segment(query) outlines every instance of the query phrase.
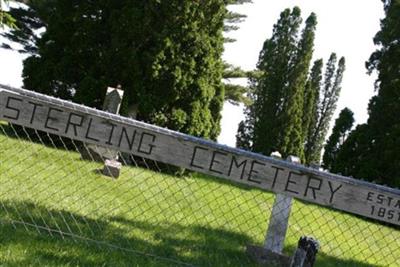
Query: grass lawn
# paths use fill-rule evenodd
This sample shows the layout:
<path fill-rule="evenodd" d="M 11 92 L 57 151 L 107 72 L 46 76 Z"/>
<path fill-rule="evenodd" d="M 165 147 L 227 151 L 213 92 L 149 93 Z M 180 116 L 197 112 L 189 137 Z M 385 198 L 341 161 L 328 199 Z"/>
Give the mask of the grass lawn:
<path fill-rule="evenodd" d="M 137 167 L 123 166 L 120 178 L 114 181 L 99 174 L 102 164 L 81 160 L 80 153 L 52 148 L 40 144 L 8 137 L 1 132 L 11 130 L 4 123 L 0 125 L 0 266 L 174 266 L 186 264 L 200 266 L 257 266 L 246 256 L 245 249 L 246 244 L 262 244 L 274 198 L 272 194 L 199 174 L 179 178 Z M 293 207 L 284 252 L 292 254 L 300 235 L 314 236 L 321 243 L 321 250 L 318 254 L 316 266 L 400 266 L 400 231 L 350 215 L 295 200 Z"/>

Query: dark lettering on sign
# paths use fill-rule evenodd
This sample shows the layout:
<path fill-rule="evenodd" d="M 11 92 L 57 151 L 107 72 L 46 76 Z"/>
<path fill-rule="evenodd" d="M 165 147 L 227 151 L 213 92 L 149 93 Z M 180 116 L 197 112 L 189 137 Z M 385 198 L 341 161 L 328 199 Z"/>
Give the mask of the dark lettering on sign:
<path fill-rule="evenodd" d="M 150 144 L 153 143 L 154 143 L 156 139 L 156 136 L 152 134 L 143 132 L 141 136 L 138 148 L 138 152 L 140 152 L 149 155 L 151 154 L 153 149 L 156 146 L 152 144 Z M 144 143 L 145 139 L 145 137 L 149 137 L 152 140 L 149 142 L 152 142 L 149 144 Z M 143 145 L 145 145 L 147 146 L 147 150 L 146 151 L 143 147 Z"/>
<path fill-rule="evenodd" d="M 389 220 L 393 219 L 394 215 L 394 210 L 389 210 L 388 213 L 388 218 Z"/>
<path fill-rule="evenodd" d="M 272 166 L 270 167 L 276 170 L 275 173 L 273 180 L 273 182 L 271 188 L 273 189 L 275 186 L 279 171 L 283 171 L 285 169 L 274 166 Z"/>
<path fill-rule="evenodd" d="M 218 155 L 223 156 L 228 156 L 226 155 L 228 154 L 217 151 L 213 151 L 212 157 L 209 168 L 210 171 L 213 172 L 220 174 L 222 174 L 224 173 L 218 170 L 214 169 L 214 165 L 220 163 L 222 163 L 216 159 L 217 154 Z"/>
<path fill-rule="evenodd" d="M 323 205 L 330 205 L 338 209 L 383 221 L 400 225 L 400 191 L 395 189 L 388 190 L 371 184 L 361 183 L 357 181 L 298 166 L 273 160 L 242 151 L 227 148 L 205 141 L 200 141 L 190 136 L 179 134 L 150 126 L 145 126 L 132 120 L 122 120 L 115 116 L 106 116 L 102 113 L 71 103 L 67 104 L 56 99 L 47 100 L 44 95 L 40 100 L 35 96 L 28 96 L 1 89 L 0 94 L 1 112 L 0 117 L 12 123 L 42 131 L 58 134 L 62 136 L 89 143 L 163 162 L 169 164 L 188 168 L 228 179 L 262 189 L 293 196 L 304 200 Z"/>
<path fill-rule="evenodd" d="M 82 127 L 84 118 L 82 115 L 76 114 L 72 112 L 69 115 L 66 126 L 65 131 L 66 135 L 68 133 L 70 125 L 71 126 L 72 126 L 74 133 L 75 137 L 79 136 L 78 135 L 77 131 L 77 127 Z M 79 120 L 78 124 L 77 122 L 73 120 L 74 117 L 79 119 Z"/>
<path fill-rule="evenodd" d="M 400 222 L 400 211 L 398 210 L 400 207 L 400 199 L 397 199 L 397 200 L 390 196 L 369 191 L 366 197 L 366 201 L 374 203 L 379 205 L 371 205 L 370 215 L 387 220 L 395 221 Z"/>
<path fill-rule="evenodd" d="M 93 118 L 90 118 L 88 124 L 87 130 L 85 135 L 85 139 L 86 138 L 93 141 L 98 142 L 99 142 L 99 140 L 93 137 L 89 136 L 91 128 L 92 128 L 92 124 Z"/>
<path fill-rule="evenodd" d="M 52 111 L 58 112 L 61 113 L 63 112 L 63 110 L 55 108 L 49 107 L 46 120 L 44 126 L 45 128 L 55 131 L 57 131 L 58 133 L 59 129 L 52 127 L 49 126 L 49 122 L 52 121 L 57 121 L 59 120 L 55 117 L 51 117 L 52 115 Z"/>
<path fill-rule="evenodd" d="M 295 174 L 301 176 L 301 173 L 297 173 L 292 171 L 289 171 L 289 176 L 288 174 L 287 182 L 285 186 L 285 190 L 284 191 L 290 192 L 295 194 L 299 194 L 299 192 L 289 189 L 289 185 L 291 184 L 295 185 L 298 184 L 294 181 L 296 180 L 291 180 L 292 174 Z"/>
<path fill-rule="evenodd" d="M 379 204 L 382 204 L 384 200 L 384 196 L 382 194 L 378 194 L 377 197 L 377 202 L 375 203 Z"/>
<path fill-rule="evenodd" d="M 106 122 L 105 124 L 109 126 L 111 126 L 111 127 L 108 139 L 106 143 L 108 145 L 113 145 L 111 141 L 112 141 L 114 130 L 117 125 L 114 124 L 110 122 Z M 121 143 L 121 140 L 120 141 Z"/>
<path fill-rule="evenodd" d="M 35 102 L 28 101 L 29 104 L 33 105 L 32 116 L 31 114 L 30 124 L 32 124 L 33 123 L 37 108 L 38 107 L 43 107 L 43 105 L 38 103 L 33 103 Z"/>
<path fill-rule="evenodd" d="M 378 194 L 374 192 L 369 191 L 367 194 L 366 199 L 368 201 L 377 204 L 386 206 L 389 208 L 400 209 L 400 198 L 398 199 L 382 194 Z"/>
<path fill-rule="evenodd" d="M 383 219 L 391 220 L 395 219 L 396 211 L 391 209 L 388 209 L 384 207 L 379 207 L 379 208 L 373 205 L 371 207 L 371 215 L 376 216 L 380 218 L 385 218 Z M 400 212 L 397 212 L 398 218 L 397 216 L 397 221 L 400 221 Z"/>
<path fill-rule="evenodd" d="M 308 179 L 304 195 L 306 198 L 310 188 L 312 192 L 312 195 L 313 199 L 316 199 L 316 191 L 319 190 L 317 191 L 321 190 L 322 183 L 322 179 L 313 177 L 312 176 L 308 176 Z M 312 181 L 316 181 L 318 184 L 317 186 L 313 185 L 315 186 L 312 185 Z"/>
<path fill-rule="evenodd" d="M 229 170 L 228 172 L 228 176 L 231 176 L 232 171 L 233 167 L 234 163 L 235 164 L 235 168 L 239 169 L 242 165 L 243 165 L 240 177 L 240 179 L 243 179 L 245 171 L 246 166 L 247 164 L 247 160 L 242 161 L 240 164 L 237 161 L 235 156 L 232 156 L 232 157 Z"/>
<path fill-rule="evenodd" d="M 191 160 L 190 166 L 195 167 L 200 169 L 204 169 L 203 167 L 195 164 L 195 160 L 196 156 L 198 150 L 208 151 L 209 150 L 198 146 L 195 146 L 193 152 Z"/>
<path fill-rule="evenodd" d="M 249 172 L 248 179 L 246 180 L 259 184 L 261 184 L 261 181 L 253 179 L 252 180 L 253 174 L 258 174 L 259 172 L 253 167 L 258 164 L 260 166 L 265 166 L 265 164 L 261 162 L 259 162 L 255 160 L 253 162 L 252 160 L 251 167 Z"/>
<path fill-rule="evenodd" d="M 386 209 L 382 207 L 378 209 L 378 214 L 377 212 L 378 216 L 379 217 L 383 218 L 384 217 L 386 213 Z"/>
<path fill-rule="evenodd" d="M 121 143 L 124 135 L 127 143 L 128 143 L 129 149 L 130 150 L 134 149 L 133 148 L 134 143 L 137 131 L 135 129 L 132 134 L 132 138 L 130 140 L 128 134 L 128 133 L 125 127 L 122 126 L 122 128 L 119 140 L 118 147 L 121 147 Z"/>
<path fill-rule="evenodd" d="M 331 194 L 330 198 L 329 203 L 332 203 L 333 201 L 334 195 L 337 191 L 338 192 L 339 189 L 342 188 L 343 185 L 341 184 L 337 187 L 335 188 L 334 189 L 332 184 L 331 181 L 328 181 L 328 183 L 330 190 Z"/>
<path fill-rule="evenodd" d="M 388 206 L 390 206 L 393 199 L 393 198 L 388 196 L 387 198 L 388 202 Z"/>
<path fill-rule="evenodd" d="M 19 120 L 20 110 L 14 107 L 11 107 L 10 104 L 11 100 L 13 100 L 19 102 L 23 102 L 23 100 L 21 99 L 9 96 L 7 99 L 6 106 L 5 106 L 6 108 L 16 112 L 16 115 L 14 116 L 4 115 L 4 118 L 12 119 L 13 120 Z"/>

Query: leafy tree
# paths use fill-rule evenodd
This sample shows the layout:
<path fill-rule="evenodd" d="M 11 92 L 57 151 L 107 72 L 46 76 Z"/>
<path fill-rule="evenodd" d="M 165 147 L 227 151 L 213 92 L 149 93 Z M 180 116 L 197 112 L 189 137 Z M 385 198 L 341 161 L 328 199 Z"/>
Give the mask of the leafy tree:
<path fill-rule="evenodd" d="M 294 10 L 287 9 L 282 12 L 278 21 L 274 26 L 272 37 L 266 40 L 260 54 L 257 67 L 260 75 L 251 79 L 250 84 L 251 91 L 250 98 L 253 104 L 246 109 L 246 119 L 241 125 L 249 135 L 237 134 L 241 138 L 249 136 L 250 140 L 238 140 L 238 144 L 251 144 L 251 148 L 255 151 L 269 155 L 272 151 L 279 150 L 283 155 L 294 154 L 301 156 L 303 152 L 303 136 L 302 131 L 303 103 L 304 88 L 306 84 L 309 65 L 312 56 L 316 22 L 316 14 L 311 14 L 306 21 L 306 25 L 299 39 L 298 35 L 299 29 L 302 21 L 299 8 L 295 6 Z"/>
<path fill-rule="evenodd" d="M 400 69 L 400 0 L 383 0 L 386 17 L 381 21 L 381 29 L 376 35 L 373 42 L 380 47 L 374 52 L 367 63 L 367 67 L 370 72 L 375 70 L 379 73 L 376 83 L 378 94 L 371 99 L 369 106 L 369 118 L 366 124 L 356 128 L 351 134 L 340 150 L 336 164 L 335 170 L 344 174 L 359 177 L 393 186 L 400 187 L 400 181 L 399 177 L 400 169 L 400 116 L 400 107 L 399 103 L 400 97 L 400 81 L 399 77 Z"/>
<path fill-rule="evenodd" d="M 333 114 L 334 113 L 341 89 L 341 84 L 345 67 L 345 60 L 343 57 L 339 60 L 337 68 L 336 67 L 337 58 L 335 53 L 332 53 L 326 65 L 323 84 L 320 89 L 318 104 L 315 117 L 312 124 L 310 123 L 307 139 L 305 141 L 305 159 L 308 164 L 320 162 L 322 148 L 327 133 L 329 129 L 329 125 Z"/>
<path fill-rule="evenodd" d="M 352 127 L 354 122 L 353 113 L 350 109 L 344 108 L 340 113 L 338 118 L 336 120 L 331 134 L 324 148 L 325 148 L 323 159 L 323 165 L 325 168 L 330 170 L 332 167 L 332 165 L 336 158 L 341 145 L 343 144 L 347 137 Z"/>
<path fill-rule="evenodd" d="M 4 10 L 3 4 L 7 5 L 9 2 L 9 0 L 2 0 L 4 1 L 0 1 L 0 28 L 7 26 L 11 28 L 15 28 L 16 27 L 15 23 L 16 21 L 8 12 Z"/>
<path fill-rule="evenodd" d="M 224 87 L 222 80 L 224 66 L 222 60 L 224 22 L 229 14 L 231 24 L 240 20 L 238 16 L 227 12 L 226 4 L 239 4 L 244 1 L 222 1 L 218 0 L 202 1 L 162 1 L 158 0 L 142 1 L 122 1 L 100 0 L 95 1 L 61 0 L 57 1 L 43 0 L 29 0 L 28 9 L 20 8 L 12 9 L 11 13 L 18 19 L 17 24 L 19 28 L 5 36 L 24 45 L 24 51 L 33 54 L 24 61 L 24 84 L 26 88 L 92 106 L 101 107 L 106 87 L 121 85 L 125 91 L 125 95 L 121 110 L 122 114 L 137 113 L 137 118 L 152 123 L 198 136 L 214 139 L 218 136 L 220 129 L 220 113 L 224 99 Z M 47 29 L 41 37 L 34 32 L 43 27 Z"/>

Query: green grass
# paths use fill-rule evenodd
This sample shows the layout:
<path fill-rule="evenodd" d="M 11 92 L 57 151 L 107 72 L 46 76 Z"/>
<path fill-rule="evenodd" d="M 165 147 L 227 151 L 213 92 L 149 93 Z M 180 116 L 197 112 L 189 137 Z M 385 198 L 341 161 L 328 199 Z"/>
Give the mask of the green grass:
<path fill-rule="evenodd" d="M 257 266 L 246 254 L 244 249 L 247 244 L 262 244 L 274 198 L 272 194 L 260 190 L 232 184 L 222 180 L 198 174 L 182 177 L 176 177 L 137 167 L 123 166 L 120 178 L 115 180 L 104 177 L 98 171 L 103 167 L 99 163 L 81 160 L 79 153 L 50 147 L 0 134 L 0 262 L 0 266 L 176 266 L 180 262 L 202 266 Z M 400 266 L 400 231 L 347 214 L 298 201 L 294 201 L 285 247 L 286 254 L 292 254 L 300 235 L 312 236 L 319 240 L 322 249 L 317 256 L 316 266 Z M 3 124 L 0 128 L 0 133 L 5 130 L 10 134 L 10 129 Z"/>

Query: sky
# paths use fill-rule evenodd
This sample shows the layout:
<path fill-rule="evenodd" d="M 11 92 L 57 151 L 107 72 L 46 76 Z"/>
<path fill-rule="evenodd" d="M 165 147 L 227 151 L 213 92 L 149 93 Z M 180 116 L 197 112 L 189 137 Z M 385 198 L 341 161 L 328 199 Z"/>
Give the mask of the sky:
<path fill-rule="evenodd" d="M 228 35 L 238 40 L 234 43 L 226 45 L 223 57 L 227 62 L 241 67 L 246 70 L 255 69 L 259 53 L 265 40 L 271 36 L 273 27 L 279 17 L 280 12 L 286 8 L 301 7 L 303 22 L 311 12 L 316 13 L 318 21 L 316 34 L 313 60 L 321 58 L 326 62 L 333 51 L 339 57 L 344 56 L 346 60 L 346 68 L 342 84 L 342 89 L 336 112 L 333 117 L 332 124 L 340 111 L 346 107 L 350 108 L 354 113 L 356 124 L 365 123 L 368 118 L 367 111 L 369 99 L 375 94 L 374 85 L 376 74 L 370 76 L 366 74 L 365 62 L 376 48 L 373 43 L 373 37 L 380 28 L 380 20 L 384 15 L 382 2 L 377 0 L 266 0 L 253 0 L 253 4 L 248 4 L 231 8 L 231 10 L 248 15 L 247 19 L 241 24 L 239 30 Z M 235 146 L 235 136 L 238 124 L 243 118 L 243 106 L 234 106 L 227 103 L 224 107 L 222 115 L 222 132 L 217 141 L 231 146 Z"/>
<path fill-rule="evenodd" d="M 344 107 L 350 108 L 354 113 L 356 123 L 365 123 L 368 117 L 367 112 L 368 103 L 374 92 L 375 75 L 370 76 L 366 74 L 365 62 L 376 48 L 373 43 L 373 37 L 379 29 L 380 21 L 384 14 L 381 0 L 253 0 L 253 4 L 248 4 L 236 6 L 230 9 L 248 15 L 246 20 L 240 24 L 240 29 L 228 35 L 238 41 L 226 45 L 223 57 L 227 62 L 241 67 L 246 70 L 251 70 L 255 68 L 258 59 L 258 55 L 266 38 L 271 37 L 273 26 L 279 17 L 280 12 L 286 8 L 301 7 L 303 20 L 312 12 L 317 14 L 318 22 L 315 42 L 314 59 L 323 58 L 325 63 L 333 51 L 340 57 L 344 56 L 346 60 L 346 69 L 343 80 L 341 94 L 333 121 Z M 21 76 L 23 55 L 8 50 L 0 49 L 0 83 L 17 87 L 23 86 Z M 235 137 L 238 123 L 244 118 L 242 105 L 236 107 L 226 102 L 222 114 L 222 131 L 218 142 L 231 146 L 235 146 Z M 242 79 L 241 84 L 246 83 Z"/>

